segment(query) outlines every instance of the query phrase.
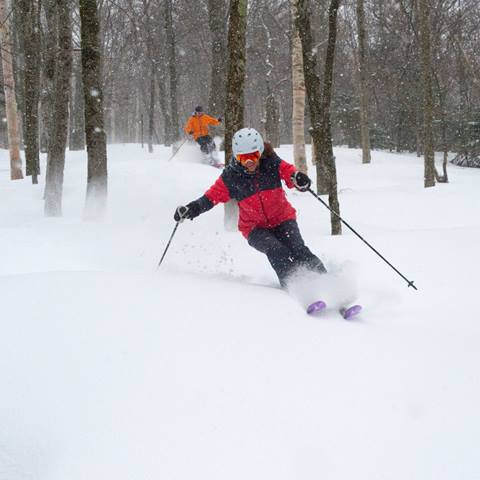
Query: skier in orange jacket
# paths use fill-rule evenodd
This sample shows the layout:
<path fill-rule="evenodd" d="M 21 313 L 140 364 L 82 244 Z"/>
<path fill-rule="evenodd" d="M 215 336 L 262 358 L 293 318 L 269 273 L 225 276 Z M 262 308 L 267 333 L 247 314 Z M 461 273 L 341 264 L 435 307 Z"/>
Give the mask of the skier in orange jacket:
<path fill-rule="evenodd" d="M 185 125 L 184 129 L 187 134 L 192 136 L 193 138 L 200 146 L 201 151 L 207 156 L 211 154 L 215 149 L 215 145 L 213 140 L 209 133 L 209 125 L 217 126 L 221 124 L 221 118 L 217 119 L 208 115 L 203 112 L 203 108 L 201 106 L 197 106 Z"/>

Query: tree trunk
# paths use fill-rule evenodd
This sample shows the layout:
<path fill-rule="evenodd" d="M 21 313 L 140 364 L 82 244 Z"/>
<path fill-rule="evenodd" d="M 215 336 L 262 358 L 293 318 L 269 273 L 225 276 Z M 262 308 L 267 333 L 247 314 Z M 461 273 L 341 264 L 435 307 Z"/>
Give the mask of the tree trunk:
<path fill-rule="evenodd" d="M 172 143 L 179 139 L 179 120 L 177 102 L 177 77 L 176 64 L 175 41 L 175 37 L 173 25 L 173 9 L 172 0 L 165 0 L 166 37 L 168 65 L 170 80 L 170 117 L 171 125 Z"/>
<path fill-rule="evenodd" d="M 171 120 L 166 100 L 167 96 L 166 95 L 164 81 L 165 83 L 165 76 L 161 73 L 157 75 L 158 79 L 157 83 L 158 87 L 158 94 L 160 106 L 164 122 L 164 140 L 165 146 L 170 146 L 173 142 L 173 138 Z"/>
<path fill-rule="evenodd" d="M 69 137 L 69 149 L 72 151 L 84 150 L 85 148 L 84 102 L 81 65 L 81 57 L 76 51 L 73 56 L 73 61 L 72 65 L 73 71 L 73 90 L 71 93 L 71 111 L 70 109 L 71 127 Z"/>
<path fill-rule="evenodd" d="M 430 33 L 430 14 L 428 0 L 420 0 L 420 19 L 421 41 L 422 75 L 423 98 L 424 116 L 424 186 L 427 188 L 435 185 L 435 171 L 434 156 L 433 133 L 433 103 L 432 80 L 431 44 Z"/>
<path fill-rule="evenodd" d="M 147 62 L 150 66 L 150 88 L 149 111 L 149 117 L 148 140 L 148 152 L 151 153 L 153 152 L 153 147 L 154 125 L 154 118 L 155 96 L 155 65 L 152 60 Z"/>
<path fill-rule="evenodd" d="M 247 0 L 231 0 L 230 7 L 230 14 L 228 40 L 228 50 L 229 56 L 226 101 L 225 134 L 225 164 L 228 165 L 232 154 L 232 138 L 234 133 L 239 129 L 243 127 L 244 115 L 244 94 L 246 67 L 246 34 L 247 12 Z"/>
<path fill-rule="evenodd" d="M 243 127 L 244 115 L 244 95 L 246 68 L 246 50 L 247 0 L 231 0 L 230 4 L 229 19 L 228 46 L 228 55 L 229 55 L 226 99 L 225 132 L 225 165 L 229 165 L 232 154 L 232 137 L 237 130 Z M 229 201 L 225 207 L 225 227 L 229 230 L 236 228 L 236 220 L 238 217 L 238 207 L 235 201 Z"/>
<path fill-rule="evenodd" d="M 21 14 L 21 25 L 25 63 L 24 80 L 24 113 L 25 123 L 24 127 L 26 171 L 26 175 L 32 175 L 32 184 L 37 184 L 40 171 L 39 154 L 39 107 L 40 85 L 40 53 L 39 14 L 37 2 L 34 0 L 19 0 L 19 7 Z"/>
<path fill-rule="evenodd" d="M 320 81 L 316 72 L 316 53 L 313 49 L 313 45 L 308 4 L 308 0 L 297 0 L 297 25 L 301 38 L 305 81 L 312 123 L 311 133 L 315 148 L 315 160 L 317 172 L 317 188 L 319 194 L 329 193 L 329 207 L 339 215 L 340 211 L 337 189 L 336 167 L 332 144 L 330 110 L 332 92 L 334 57 L 335 52 L 337 15 L 339 0 L 332 0 L 328 9 L 329 29 L 325 63 L 323 92 L 320 96 Z M 332 212 L 331 217 L 331 231 L 333 235 L 341 234 L 341 222 Z"/>
<path fill-rule="evenodd" d="M 329 26 L 328 40 L 325 63 L 324 79 L 324 83 L 322 95 L 322 114 L 321 133 L 322 131 L 320 146 L 321 150 L 320 154 L 325 160 L 327 175 L 329 202 L 330 208 L 340 216 L 340 208 L 338 199 L 336 167 L 332 143 L 330 110 L 332 94 L 333 78 L 333 74 L 336 40 L 337 16 L 340 0 L 331 0 L 328 12 Z M 331 231 L 332 235 L 338 235 L 342 233 L 341 222 L 337 215 L 331 213 Z"/>
<path fill-rule="evenodd" d="M 106 137 L 104 127 L 102 79 L 101 70 L 101 48 L 99 42 L 99 20 L 96 0 L 80 0 L 81 36 L 82 64 L 82 76 L 84 91 L 85 119 L 85 133 L 88 157 L 87 190 L 85 216 L 89 218 L 95 218 L 103 215 L 106 205 L 108 184 L 107 167 Z"/>
<path fill-rule="evenodd" d="M 226 78 L 226 26 L 225 22 L 227 5 L 225 0 L 208 0 L 208 13 L 212 44 L 212 65 L 210 90 L 208 107 L 211 115 L 224 117 L 225 111 L 225 96 L 221 93 L 225 92 Z"/>
<path fill-rule="evenodd" d="M 265 62 L 266 74 L 265 72 L 266 84 L 265 115 L 265 128 L 266 140 L 274 147 L 278 147 L 280 144 L 278 122 L 279 124 L 279 118 L 278 107 L 274 89 L 272 89 L 272 85 L 273 77 L 272 73 L 274 70 L 272 50 L 272 40 L 269 28 L 264 20 L 265 10 L 263 10 L 262 21 L 267 42 L 266 43 L 266 53 Z"/>
<path fill-rule="evenodd" d="M 365 23 L 364 0 L 357 0 L 357 22 L 358 44 L 359 75 L 360 79 L 360 123 L 362 152 L 362 163 L 370 163 L 371 159 L 370 145 L 369 128 L 368 103 L 368 71 L 366 57 L 366 45 L 367 39 Z"/>
<path fill-rule="evenodd" d="M 323 121 L 322 116 L 321 90 L 320 81 L 317 71 L 317 54 L 314 48 L 310 19 L 311 15 L 310 10 L 309 0 L 296 0 L 296 25 L 301 39 L 304 77 L 308 103 L 309 107 L 311 124 L 310 131 L 313 144 L 311 152 L 315 154 L 311 161 L 316 165 L 317 175 L 317 190 L 319 194 L 324 194 L 328 193 L 327 171 L 326 170 L 325 159 L 321 154 L 322 150 L 320 145 L 322 136 L 321 130 Z"/>
<path fill-rule="evenodd" d="M 53 84 L 54 80 L 56 55 L 56 10 L 54 2 L 50 0 L 48 1 L 42 1 L 41 5 L 44 21 L 39 22 L 41 27 L 47 27 L 41 29 L 41 45 L 42 57 L 41 80 L 40 105 L 40 151 L 44 153 L 48 152 L 48 145 L 51 134 L 52 113 L 54 101 L 54 88 Z"/>
<path fill-rule="evenodd" d="M 48 150 L 45 193 L 45 206 L 44 211 L 46 216 L 60 216 L 62 212 L 62 198 L 64 174 L 65 156 L 68 128 L 68 111 L 72 57 L 72 52 L 71 48 L 72 40 L 71 23 L 69 11 L 68 0 L 55 0 L 57 12 L 56 16 L 57 22 L 57 49 L 54 80 L 55 100 L 53 108 L 51 135 Z"/>
<path fill-rule="evenodd" d="M 6 0 L 0 0 L 0 43 L 2 62 L 5 103 L 8 133 L 8 140 L 10 156 L 10 174 L 11 180 L 23 179 L 21 156 L 20 155 L 20 140 L 18 127 L 19 127 L 18 121 L 17 106 L 15 94 L 15 83 L 13 69 L 12 49 L 13 47 L 10 29 L 10 21 L 7 15 Z"/>
<path fill-rule="evenodd" d="M 296 0 L 290 0 L 291 11 L 293 20 L 292 25 L 292 96 L 293 100 L 292 115 L 292 130 L 293 140 L 294 162 L 297 169 L 305 173 L 308 172 L 305 149 L 305 136 L 304 132 L 305 128 L 304 122 L 305 116 L 305 84 L 303 71 L 302 48 L 301 42 L 295 19 L 297 17 L 296 10 Z"/>

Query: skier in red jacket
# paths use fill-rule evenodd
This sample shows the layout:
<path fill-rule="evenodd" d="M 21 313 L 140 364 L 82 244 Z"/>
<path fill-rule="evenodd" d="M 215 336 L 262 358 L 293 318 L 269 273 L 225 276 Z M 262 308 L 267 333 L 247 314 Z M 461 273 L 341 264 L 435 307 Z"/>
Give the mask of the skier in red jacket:
<path fill-rule="evenodd" d="M 260 134 L 252 128 L 244 128 L 236 132 L 232 140 L 233 159 L 217 180 L 202 197 L 184 206 L 178 206 L 173 217 L 178 223 L 186 219 L 193 219 L 217 204 L 234 199 L 238 201 L 239 211 L 238 228 L 251 246 L 265 254 L 278 277 L 281 285 L 285 288 L 287 279 L 297 268 L 302 267 L 325 274 L 326 270 L 320 259 L 309 250 L 302 238 L 296 220 L 296 211 L 287 199 L 281 183 L 282 179 L 288 187 L 304 191 L 309 189 L 311 182 L 307 175 L 296 170 L 294 166 L 280 159 L 268 143 L 264 143 Z"/>

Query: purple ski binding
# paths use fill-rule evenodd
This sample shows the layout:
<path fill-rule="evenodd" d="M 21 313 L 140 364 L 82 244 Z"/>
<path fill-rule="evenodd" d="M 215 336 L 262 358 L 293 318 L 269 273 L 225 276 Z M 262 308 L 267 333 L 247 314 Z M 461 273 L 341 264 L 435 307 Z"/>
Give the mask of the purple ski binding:
<path fill-rule="evenodd" d="M 326 304 L 324 301 L 320 300 L 310 304 L 307 308 L 307 314 L 312 315 L 317 313 L 325 309 L 326 308 Z"/>
<path fill-rule="evenodd" d="M 362 305 L 354 305 L 348 308 L 341 308 L 340 312 L 344 319 L 349 320 L 351 319 L 360 313 L 362 309 Z"/>

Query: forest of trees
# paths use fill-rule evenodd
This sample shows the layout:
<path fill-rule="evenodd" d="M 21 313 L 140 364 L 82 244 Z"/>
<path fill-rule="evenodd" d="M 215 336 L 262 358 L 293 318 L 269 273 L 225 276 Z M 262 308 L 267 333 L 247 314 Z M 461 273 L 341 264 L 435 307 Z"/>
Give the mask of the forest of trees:
<path fill-rule="evenodd" d="M 225 118 L 225 148 L 229 151 L 229 135 L 240 125 L 255 127 L 274 145 L 295 142 L 295 160 L 299 169 L 306 170 L 303 143 L 314 142 L 319 193 L 328 193 L 337 211 L 335 162 L 331 144 L 362 148 L 362 163 L 370 163 L 370 149 L 414 152 L 425 157 L 425 186 L 433 186 L 436 181 L 447 181 L 447 153 L 454 154 L 456 164 L 480 167 L 480 0 L 205 0 L 0 0 L 2 70 L 0 104 L 0 146 L 11 148 L 11 179 L 22 178 L 18 148 L 23 149 L 27 173 L 36 184 L 39 174 L 46 174 L 46 213 L 59 214 L 65 149 L 88 149 L 88 190 L 96 197 L 106 196 L 107 180 L 106 143 L 144 142 L 152 152 L 157 144 L 171 145 L 182 137 L 182 126 L 196 105 L 203 105 L 209 113 Z M 47 172 L 39 172 L 38 151 L 48 153 Z M 433 151 L 444 151 L 443 170 L 434 164 Z"/>

